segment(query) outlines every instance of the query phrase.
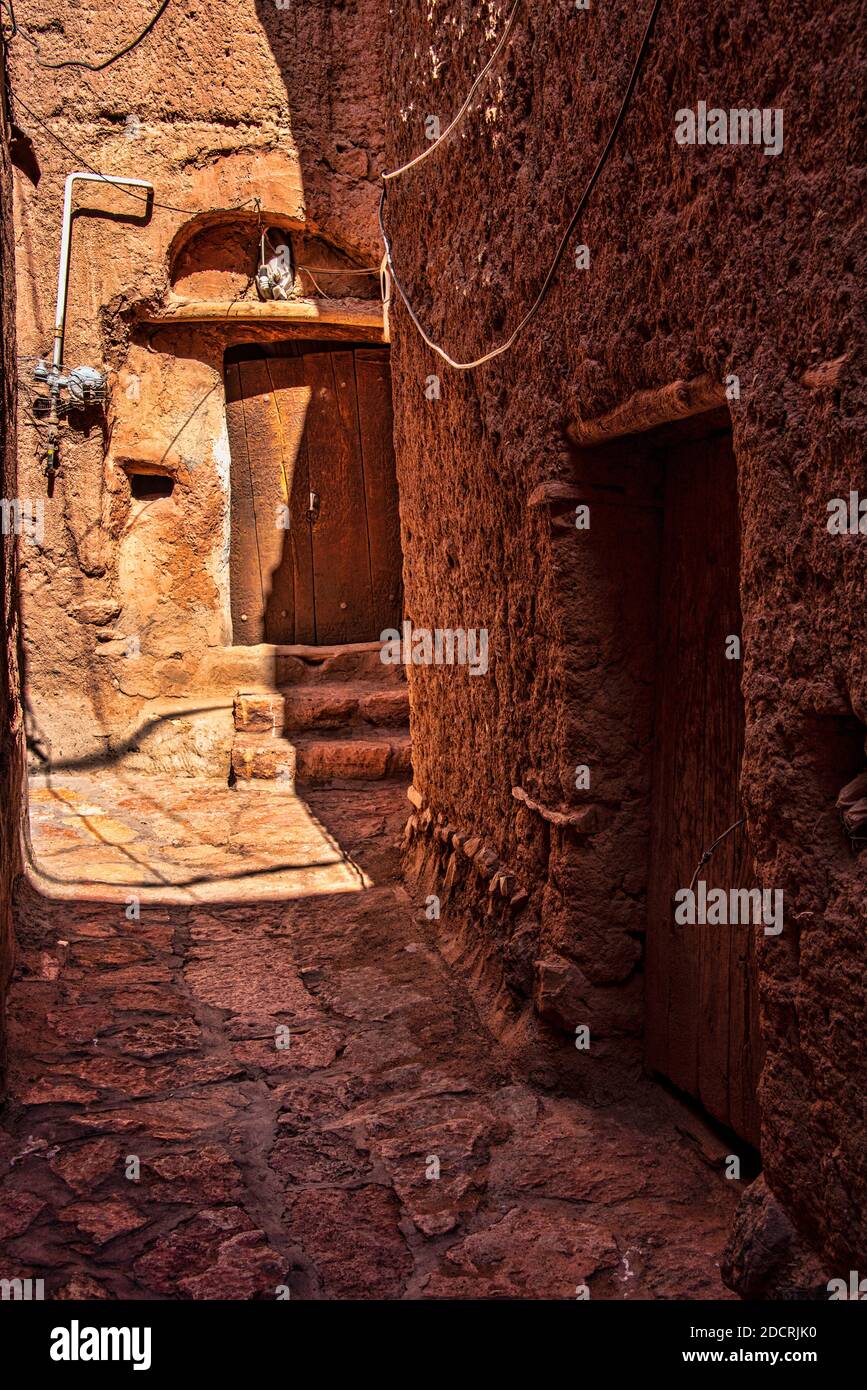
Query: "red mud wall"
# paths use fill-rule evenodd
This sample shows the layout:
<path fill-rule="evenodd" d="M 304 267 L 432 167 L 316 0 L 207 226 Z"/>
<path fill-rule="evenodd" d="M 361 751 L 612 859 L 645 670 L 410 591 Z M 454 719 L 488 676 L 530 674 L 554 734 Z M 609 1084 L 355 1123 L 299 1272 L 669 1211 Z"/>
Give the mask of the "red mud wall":
<path fill-rule="evenodd" d="M 0 734 L 0 1090 L 2 1094 L 5 1063 L 5 1024 L 3 1016 L 6 987 L 12 967 L 13 947 L 11 903 L 13 882 L 19 867 L 19 822 L 22 803 L 23 747 L 17 669 L 17 635 L 14 538 L 0 534 Z M 14 311 L 14 247 L 11 214 L 11 172 L 8 155 L 8 122 L 5 107 L 0 110 L 0 496 L 7 500 L 16 496 L 14 394 L 15 334 Z M 5 65 L 5 54 L 0 40 L 0 73 Z"/>
<path fill-rule="evenodd" d="M 647 853 L 647 729 L 640 714 L 653 656 L 630 641 L 602 641 L 599 608 L 614 612 L 619 588 L 627 627 L 651 640 L 652 598 L 637 588 L 638 554 L 653 538 L 609 524 L 606 561 L 552 524 L 548 509 L 526 505 L 541 481 L 574 478 L 583 464 L 563 443 L 566 420 L 595 417 L 638 391 L 699 374 L 738 375 L 742 394 L 731 406 L 742 524 L 743 685 L 747 723 L 742 792 L 761 884 L 785 890 L 785 932 L 759 942 L 765 1064 L 761 1088 L 765 1177 L 776 1198 L 831 1266 L 848 1269 L 864 1246 L 864 1055 L 858 1041 L 865 969 L 864 858 L 852 855 L 833 807 L 837 791 L 865 766 L 865 537 L 828 535 L 827 502 L 867 483 L 856 443 L 865 405 L 863 366 L 856 360 L 859 265 L 856 101 L 859 5 L 847 0 L 828 8 L 751 0 L 730 13 L 667 0 L 625 127 L 541 312 L 516 349 L 475 373 L 457 374 L 434 358 L 396 307 L 392 355 L 408 613 L 415 625 L 489 628 L 490 675 L 424 666 L 411 671 L 417 812 L 414 868 L 441 891 L 455 832 L 473 837 L 515 875 L 496 886 L 489 862 L 467 876 L 459 853 L 448 884 L 482 954 L 504 962 L 514 998 L 534 998 L 551 1022 L 570 1017 L 560 1002 L 577 999 L 610 1055 L 634 1056 L 640 1019 L 641 916 Z M 423 165 L 392 185 L 386 213 L 398 269 L 427 330 L 457 358 L 475 357 L 504 339 L 532 300 L 615 118 L 650 5 L 522 5 L 514 36 L 459 131 Z M 388 59 L 387 157 L 393 165 L 426 147 L 425 118 L 436 114 L 445 128 L 499 36 L 511 5 L 407 2 L 394 13 Z M 776 157 L 753 147 L 677 145 L 675 111 L 707 105 L 783 108 L 784 150 Z M 600 822 L 583 834 L 573 768 L 593 763 Z M 543 807 L 574 818 L 565 827 L 514 799 L 516 785 Z M 574 247 L 589 246 L 590 269 L 576 269 Z M 432 373 L 442 378 L 439 399 L 424 392 Z"/>

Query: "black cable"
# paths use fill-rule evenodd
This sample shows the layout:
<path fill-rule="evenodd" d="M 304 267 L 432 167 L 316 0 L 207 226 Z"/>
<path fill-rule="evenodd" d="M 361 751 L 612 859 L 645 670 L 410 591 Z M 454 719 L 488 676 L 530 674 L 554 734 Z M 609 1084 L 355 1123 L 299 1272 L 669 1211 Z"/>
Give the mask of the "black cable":
<path fill-rule="evenodd" d="M 733 831 L 745 823 L 746 817 L 742 817 L 726 829 L 721 835 L 717 837 L 709 847 L 703 851 L 699 862 L 692 877 L 689 888 L 692 892 L 698 874 L 704 865 L 709 862 L 717 846 Z"/>
<path fill-rule="evenodd" d="M 150 202 L 150 206 L 195 216 L 204 213 L 237 211 L 259 203 L 259 198 L 249 199 L 242 203 L 222 208 L 184 208 L 151 199 L 145 194 L 134 193 L 123 185 L 112 184 L 134 200 L 146 203 Z M 13 94 L 13 98 L 44 131 L 83 167 L 96 176 L 105 180 L 106 175 L 97 169 L 53 131 L 48 123 L 28 106 L 19 96 Z M 297 268 L 308 272 L 312 269 L 319 273 L 325 273 L 339 275 L 375 275 L 380 272 L 375 269 L 309 267 L 299 264 Z M 10 3 L 10 0 L 2 0 L 2 3 Z"/>
<path fill-rule="evenodd" d="M 79 153 L 54 132 L 49 124 L 26 104 L 21 97 L 13 92 L 13 102 L 23 108 L 34 121 L 82 167 L 101 179 L 107 179 L 106 175 L 92 165 Z M 242 203 L 222 208 L 186 208 L 168 204 L 152 199 L 146 194 L 135 193 L 123 186 L 112 184 L 134 200 L 150 204 L 151 206 L 195 216 L 201 213 L 236 211 L 258 203 L 258 198 L 251 198 Z"/>
<path fill-rule="evenodd" d="M 123 48 L 99 63 L 94 63 L 84 60 L 72 60 L 50 61 L 43 60 L 40 56 L 37 47 L 36 62 L 42 67 L 48 69 L 79 68 L 95 72 L 99 72 L 105 69 L 134 49 L 152 30 L 168 6 L 171 0 L 162 0 L 157 9 L 141 32 Z"/>
<path fill-rule="evenodd" d="M 428 346 L 456 370 L 470 370 L 505 352 L 516 340 L 532 319 L 546 298 L 565 250 L 611 152 L 626 115 L 643 62 L 649 47 L 662 0 L 654 0 L 654 5 L 629 80 L 619 111 L 596 165 L 572 215 L 535 301 L 505 343 L 474 361 L 465 363 L 456 362 L 428 336 L 417 317 L 394 268 L 390 243 L 384 224 L 384 210 L 388 185 L 383 182 L 378 212 L 380 232 L 385 246 L 388 266 L 399 293 L 414 325 Z"/>

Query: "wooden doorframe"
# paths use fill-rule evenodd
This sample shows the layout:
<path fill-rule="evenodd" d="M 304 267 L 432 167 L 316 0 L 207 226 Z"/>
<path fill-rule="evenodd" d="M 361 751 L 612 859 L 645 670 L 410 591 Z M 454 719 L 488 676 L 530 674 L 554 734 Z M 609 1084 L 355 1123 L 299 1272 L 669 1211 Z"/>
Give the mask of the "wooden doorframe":
<path fill-rule="evenodd" d="M 609 468 L 620 482 L 617 491 L 627 497 L 633 489 L 627 481 L 625 492 L 619 470 L 625 460 L 640 471 L 646 459 L 648 477 L 664 481 L 663 462 L 665 449 L 725 433 L 729 436 L 734 454 L 732 420 L 724 387 L 704 376 L 690 380 L 678 380 L 648 391 L 638 392 L 605 414 L 596 418 L 572 420 L 565 431 L 573 447 L 574 482 L 555 481 L 542 484 L 528 498 L 528 506 L 550 508 L 552 513 L 577 502 L 589 502 L 600 493 L 600 485 Z M 755 1096 L 751 1112 L 734 1126 L 750 1145 L 758 1145 L 760 1126 L 759 1102 Z M 645 1046 L 648 1038 L 648 952 L 645 948 Z M 663 560 L 664 507 L 660 506 L 659 559 Z M 647 867 L 650 874 L 653 826 L 647 840 Z M 660 674 L 657 656 L 652 699 L 654 703 Z M 656 603 L 656 630 L 659 634 L 664 615 Z M 694 868 L 707 844 L 697 845 Z M 652 782 L 653 761 L 644 770 Z M 738 589 L 743 567 L 742 558 L 738 567 Z M 761 1039 L 757 1037 L 757 1053 L 761 1048 Z M 728 828 L 720 825 L 718 833 Z"/>

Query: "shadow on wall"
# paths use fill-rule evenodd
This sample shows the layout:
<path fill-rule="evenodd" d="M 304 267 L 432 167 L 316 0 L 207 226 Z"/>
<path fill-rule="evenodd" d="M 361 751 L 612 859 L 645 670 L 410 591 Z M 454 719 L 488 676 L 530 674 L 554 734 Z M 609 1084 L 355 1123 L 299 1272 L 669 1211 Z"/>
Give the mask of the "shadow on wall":
<path fill-rule="evenodd" d="M 286 8 L 261 0 L 256 11 L 283 83 L 302 170 L 308 229 L 292 229 L 298 262 L 325 265 L 329 272 L 379 264 L 379 247 L 376 232 L 376 172 L 381 162 L 381 75 L 373 58 L 380 46 L 381 6 L 374 0 L 348 6 L 303 0 Z M 249 283 L 255 267 L 257 219 L 232 213 L 198 224 L 176 250 L 172 292 L 187 299 L 256 297 Z M 83 457 L 80 475 L 88 487 L 71 491 L 70 504 L 74 542 L 88 574 L 98 575 L 115 540 L 103 523 L 90 524 L 100 502 L 106 441 L 94 429 L 79 440 Z M 132 488 L 144 489 L 141 512 L 151 504 L 169 509 L 170 502 L 151 497 L 147 475 L 162 477 L 164 490 L 180 477 L 174 500 L 178 510 L 188 500 L 183 473 L 175 473 L 174 453 L 183 467 L 182 449 L 202 426 L 203 406 L 213 414 L 218 382 L 212 382 L 213 394 L 204 389 L 195 422 L 184 420 L 176 437 L 150 457 L 131 458 Z M 112 695 L 98 679 L 88 677 L 81 692 L 93 707 L 94 738 L 85 747 L 83 726 L 70 717 L 66 754 L 97 754 L 112 730 Z M 72 618 L 73 605 L 90 603 L 83 584 L 59 615 L 64 639 L 69 635 L 68 657 L 86 663 L 90 628 Z M 172 355 L 195 362 L 205 356 L 200 343 L 217 335 L 166 324 L 154 330 L 163 349 L 171 333 Z M 376 299 L 379 292 L 378 276 L 346 278 L 332 274 L 320 282 L 329 295 Z M 211 570 L 198 566 L 203 608 L 213 616 L 219 604 L 204 586 Z M 179 542 L 191 549 L 195 528 L 183 517 L 178 526 Z M 43 684 L 42 659 L 30 653 L 35 697 Z M 200 535 L 206 535 L 217 501 L 209 495 Z M 125 484 L 121 478 L 110 525 L 121 515 Z M 114 452 L 123 447 L 121 420 L 115 421 Z M 93 207 L 88 199 L 87 217 L 117 217 Z M 99 653 L 106 662 L 116 653 L 104 642 Z M 171 655 L 166 622 L 159 633 Z M 48 700 L 54 695 L 47 672 Z M 217 643 L 212 626 L 206 640 Z M 301 275 L 304 294 L 312 289 Z M 124 528 L 124 543 L 133 528 Z M 276 149 L 276 165 L 284 157 Z"/>
<path fill-rule="evenodd" d="M 182 715 L 189 717 L 221 709 L 230 710 L 232 705 L 179 706 L 159 715 L 142 720 L 130 735 L 108 748 L 75 757 L 52 759 L 48 749 L 39 736 L 37 718 L 27 697 L 25 688 L 24 701 L 28 714 L 28 723 L 32 731 L 27 740 L 28 748 L 42 771 L 51 772 L 81 772 L 110 767 L 121 762 L 128 753 L 137 751 L 141 741 L 152 731 Z"/>
<path fill-rule="evenodd" d="M 377 233 L 376 208 L 379 196 L 378 173 L 384 165 L 383 71 L 380 59 L 389 9 L 378 0 L 360 0 L 352 7 L 323 0 L 294 0 L 290 8 L 278 8 L 273 0 L 256 0 L 257 13 L 285 85 L 301 167 L 309 225 L 352 254 L 380 261 L 381 247 Z"/>

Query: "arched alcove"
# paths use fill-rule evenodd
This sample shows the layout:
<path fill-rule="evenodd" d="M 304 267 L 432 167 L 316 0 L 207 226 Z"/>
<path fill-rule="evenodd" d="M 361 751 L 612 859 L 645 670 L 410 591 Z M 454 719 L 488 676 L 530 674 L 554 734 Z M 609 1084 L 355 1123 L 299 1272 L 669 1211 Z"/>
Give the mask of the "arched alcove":
<path fill-rule="evenodd" d="M 258 264 L 263 231 L 273 247 L 281 239 L 291 241 L 296 272 L 292 298 L 315 299 L 376 299 L 380 293 L 377 268 L 358 265 L 341 249 L 285 216 L 257 210 L 203 214 L 179 229 L 169 250 L 169 276 L 171 297 L 191 301 L 232 301 L 257 298 L 254 279 Z"/>

